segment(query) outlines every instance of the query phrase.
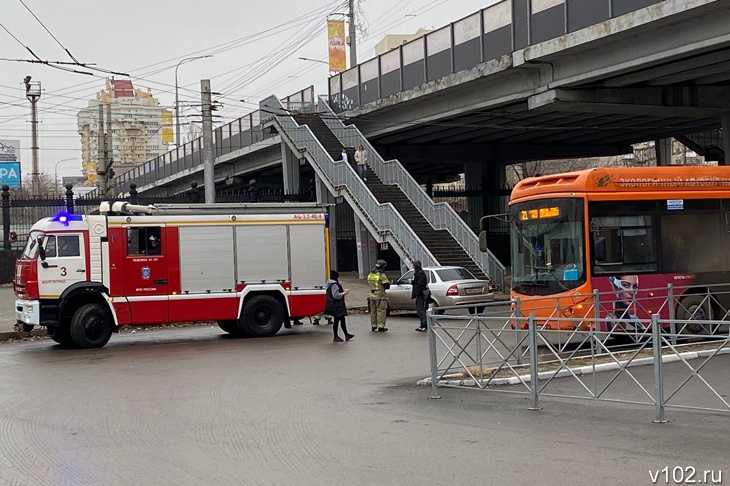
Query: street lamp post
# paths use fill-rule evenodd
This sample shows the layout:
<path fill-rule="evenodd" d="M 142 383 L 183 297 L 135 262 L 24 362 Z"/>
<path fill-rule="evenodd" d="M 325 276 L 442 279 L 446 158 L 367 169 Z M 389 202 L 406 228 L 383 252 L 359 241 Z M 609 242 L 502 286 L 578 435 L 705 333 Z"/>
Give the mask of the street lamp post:
<path fill-rule="evenodd" d="M 177 65 L 175 69 L 175 106 L 176 138 L 175 142 L 178 147 L 180 146 L 180 141 L 181 137 L 180 132 L 179 109 L 178 84 L 178 69 L 180 65 L 186 62 L 204 58 L 209 58 L 214 56 L 212 55 L 203 55 L 205 56 L 200 56 L 185 58 L 180 61 Z"/>
<path fill-rule="evenodd" d="M 55 190 L 58 190 L 59 185 L 58 180 L 58 166 L 63 162 L 69 161 L 76 160 L 76 158 L 67 158 L 69 159 L 65 159 L 58 161 L 55 165 L 54 174 Z"/>
<path fill-rule="evenodd" d="M 314 59 L 310 58 L 303 57 L 299 57 L 298 59 L 306 61 L 315 62 L 324 64 L 329 65 L 329 63 L 325 61 L 321 60 Z"/>

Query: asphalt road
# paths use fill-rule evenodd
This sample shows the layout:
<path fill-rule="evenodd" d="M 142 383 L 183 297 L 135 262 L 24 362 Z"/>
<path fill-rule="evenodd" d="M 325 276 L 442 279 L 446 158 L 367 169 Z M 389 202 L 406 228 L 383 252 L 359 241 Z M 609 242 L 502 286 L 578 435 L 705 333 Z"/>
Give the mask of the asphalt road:
<path fill-rule="evenodd" d="M 350 330 L 357 336 L 349 343 L 332 344 L 331 326 L 300 326 L 269 339 L 230 339 L 217 328 L 199 327 L 118 334 L 101 350 L 62 349 L 49 340 L 0 344 L 0 485 L 222 485 L 261 484 L 332 485 L 347 484 L 380 485 L 482 484 L 529 485 L 652 485 L 649 472 L 676 466 L 721 471 L 727 482 L 728 415 L 672 411 L 670 424 L 653 424 L 651 407 L 544 398 L 542 411 L 528 411 L 529 401 L 520 396 L 442 388 L 440 400 L 429 399 L 431 388 L 414 386 L 416 381 L 428 375 L 427 335 L 414 332 L 416 316 L 391 317 L 388 333 L 370 333 L 368 316 L 349 316 Z"/>

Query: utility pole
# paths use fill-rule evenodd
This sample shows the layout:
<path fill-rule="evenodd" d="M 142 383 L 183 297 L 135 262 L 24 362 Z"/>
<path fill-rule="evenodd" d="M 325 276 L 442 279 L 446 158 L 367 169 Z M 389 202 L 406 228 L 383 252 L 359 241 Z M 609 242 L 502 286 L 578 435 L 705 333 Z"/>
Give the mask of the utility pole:
<path fill-rule="evenodd" d="M 215 197 L 214 163 L 213 140 L 212 109 L 211 84 L 209 79 L 202 79 L 201 84 L 202 116 L 203 132 L 203 151 L 204 185 L 205 203 L 215 203 Z"/>
<path fill-rule="evenodd" d="M 355 10 L 355 0 L 349 0 L 349 36 L 350 58 L 350 68 L 356 67 L 357 63 L 356 40 Z"/>
<path fill-rule="evenodd" d="M 41 86 L 40 82 L 31 82 L 31 76 L 24 77 L 24 83 L 26 87 L 26 98 L 30 101 L 31 105 L 32 144 L 32 171 L 31 175 L 32 185 L 32 192 L 34 196 L 40 196 L 40 184 L 38 158 L 38 132 L 37 109 L 36 105 L 41 96 Z"/>
<path fill-rule="evenodd" d="M 97 186 L 99 193 L 102 197 L 106 196 L 106 156 L 107 152 L 106 147 L 106 139 L 104 131 L 104 105 L 100 101 L 99 105 L 98 124 L 98 148 L 97 171 Z"/>

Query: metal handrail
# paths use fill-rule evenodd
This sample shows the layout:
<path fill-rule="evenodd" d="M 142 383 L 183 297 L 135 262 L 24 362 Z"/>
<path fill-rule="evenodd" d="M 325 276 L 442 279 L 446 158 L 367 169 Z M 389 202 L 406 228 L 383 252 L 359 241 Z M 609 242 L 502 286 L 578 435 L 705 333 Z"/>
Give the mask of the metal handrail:
<path fill-rule="evenodd" d="M 446 229 L 461 246 L 467 254 L 494 282 L 499 289 L 504 289 L 504 281 L 505 267 L 490 251 L 484 252 L 480 250 L 477 236 L 448 203 L 435 203 L 397 160 L 385 161 L 357 128 L 353 125 L 347 126 L 339 120 L 326 101 L 326 97 L 319 96 L 318 109 L 324 121 L 343 146 L 350 147 L 356 147 L 362 144 L 368 153 L 368 164 L 378 176 L 385 185 L 397 185 L 430 224 L 437 230 Z"/>
<path fill-rule="evenodd" d="M 361 220 L 375 237 L 381 241 L 386 241 L 393 246 L 402 258 L 410 260 L 420 260 L 426 265 L 437 265 L 436 259 L 391 203 L 379 203 L 350 165 L 341 161 L 334 161 L 307 125 L 300 126 L 282 105 L 276 97 L 272 96 L 261 102 L 261 111 L 271 113 L 269 121 L 276 125 L 283 140 L 287 141 L 295 152 L 306 158 L 333 195 L 344 197 Z"/>

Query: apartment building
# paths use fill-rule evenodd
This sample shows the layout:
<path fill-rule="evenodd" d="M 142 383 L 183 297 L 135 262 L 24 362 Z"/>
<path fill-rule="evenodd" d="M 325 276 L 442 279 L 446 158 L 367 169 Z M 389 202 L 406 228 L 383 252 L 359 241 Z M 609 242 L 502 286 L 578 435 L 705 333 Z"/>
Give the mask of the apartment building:
<path fill-rule="evenodd" d="M 168 151 L 166 145 L 173 142 L 172 113 L 169 109 L 162 107 L 149 88 L 145 91 L 134 87 L 131 80 L 117 80 L 112 78 L 107 80 L 105 89 L 97 93 L 96 99 L 90 100 L 87 107 L 78 112 L 78 131 L 81 137 L 82 156 L 84 173 L 89 184 L 96 184 L 96 177 L 99 155 L 99 105 L 103 106 L 104 125 L 108 125 L 107 114 L 110 106 L 111 114 L 111 157 L 114 161 L 116 176 Z"/>

